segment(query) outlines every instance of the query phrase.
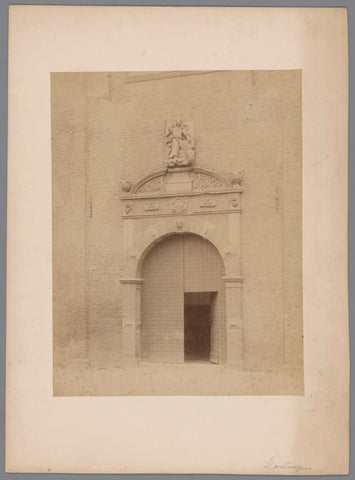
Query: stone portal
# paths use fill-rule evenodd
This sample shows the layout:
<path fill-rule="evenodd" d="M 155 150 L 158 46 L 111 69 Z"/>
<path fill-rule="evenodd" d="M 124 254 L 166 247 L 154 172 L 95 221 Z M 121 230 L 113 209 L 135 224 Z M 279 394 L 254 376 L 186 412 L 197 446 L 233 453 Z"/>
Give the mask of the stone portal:
<path fill-rule="evenodd" d="M 234 363 L 238 368 L 243 369 L 242 314 L 242 284 L 240 250 L 241 175 L 232 176 L 228 179 L 223 175 L 197 167 L 187 167 L 171 168 L 150 174 L 127 188 L 126 183 L 122 197 L 123 239 L 125 264 L 123 277 L 120 282 L 124 285 L 123 306 L 123 345 L 124 359 L 129 363 L 136 363 L 142 360 L 175 363 L 183 363 L 185 359 L 185 329 L 184 316 L 185 304 L 184 295 L 188 293 L 209 293 L 210 349 L 209 360 L 215 363 Z M 158 291 L 165 293 L 158 298 Z"/>

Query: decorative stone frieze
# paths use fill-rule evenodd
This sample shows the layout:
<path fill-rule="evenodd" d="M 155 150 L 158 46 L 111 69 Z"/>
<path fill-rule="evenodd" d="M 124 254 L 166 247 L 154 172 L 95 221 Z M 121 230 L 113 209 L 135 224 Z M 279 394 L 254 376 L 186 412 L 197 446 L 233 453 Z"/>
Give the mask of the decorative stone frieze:
<path fill-rule="evenodd" d="M 121 199 L 124 203 L 123 218 L 143 218 L 147 216 L 193 215 L 199 215 L 209 213 L 217 213 L 241 212 L 241 201 L 240 196 L 243 190 L 239 184 L 232 185 L 227 178 L 218 173 L 195 167 L 171 171 L 169 169 L 148 175 L 134 184 L 129 192 L 125 192 L 121 195 Z"/>

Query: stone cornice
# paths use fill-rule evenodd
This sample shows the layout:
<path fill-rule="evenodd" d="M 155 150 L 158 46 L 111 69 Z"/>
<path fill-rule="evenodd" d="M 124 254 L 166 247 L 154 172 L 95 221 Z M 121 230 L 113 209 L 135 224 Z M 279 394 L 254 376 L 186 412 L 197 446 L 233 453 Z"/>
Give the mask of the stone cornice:
<path fill-rule="evenodd" d="M 121 200 L 148 199 L 157 198 L 170 198 L 190 196 L 216 195 L 226 194 L 242 193 L 244 188 L 239 187 L 237 188 L 231 188 L 224 190 L 199 191 L 186 192 L 176 193 L 151 193 L 135 194 L 131 193 L 120 196 Z"/>
<path fill-rule="evenodd" d="M 133 215 L 135 214 L 126 215 L 122 215 L 122 218 L 127 220 L 133 219 L 159 217 L 167 217 L 178 216 L 185 217 L 183 216 L 206 215 L 229 214 L 241 214 L 241 209 L 231 209 L 229 210 L 217 210 L 211 211 L 213 210 L 198 211 L 174 214 L 168 213 L 160 213 L 141 214 Z"/>

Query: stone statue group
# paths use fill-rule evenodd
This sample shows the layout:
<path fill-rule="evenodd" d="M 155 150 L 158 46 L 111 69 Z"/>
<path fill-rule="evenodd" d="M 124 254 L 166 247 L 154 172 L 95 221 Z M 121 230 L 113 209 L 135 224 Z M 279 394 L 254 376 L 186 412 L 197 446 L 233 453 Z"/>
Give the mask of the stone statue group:
<path fill-rule="evenodd" d="M 167 126 L 166 135 L 166 142 L 169 149 L 167 161 L 168 168 L 178 168 L 191 166 L 193 164 L 195 152 L 194 151 L 194 142 L 189 132 L 188 125 L 179 120 L 177 120 L 174 124 Z"/>

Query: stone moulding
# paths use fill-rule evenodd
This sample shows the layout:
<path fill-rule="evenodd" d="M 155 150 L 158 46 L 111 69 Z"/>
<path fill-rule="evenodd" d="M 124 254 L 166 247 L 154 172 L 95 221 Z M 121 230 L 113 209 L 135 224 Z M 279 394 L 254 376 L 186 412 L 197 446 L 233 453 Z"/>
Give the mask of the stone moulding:
<path fill-rule="evenodd" d="M 192 188 L 194 192 L 201 191 L 227 190 L 236 191 L 240 190 L 240 185 L 233 185 L 223 174 L 197 167 L 192 168 L 186 169 L 190 174 L 192 178 Z M 174 171 L 170 169 L 164 169 L 149 174 L 134 183 L 130 190 L 129 194 L 150 193 L 162 193 L 166 191 L 166 181 L 170 175 L 174 175 Z"/>
<path fill-rule="evenodd" d="M 161 170 L 154 172 L 150 173 L 150 174 L 145 176 L 135 183 L 132 187 L 130 192 L 131 194 L 135 194 L 142 188 L 144 184 L 151 182 L 155 180 L 156 181 L 159 177 L 163 177 L 166 173 L 166 169 L 162 170 Z"/>
<path fill-rule="evenodd" d="M 229 190 L 209 191 L 196 191 L 177 193 L 167 193 L 161 192 L 153 193 L 155 192 L 149 193 L 125 194 L 120 196 L 121 201 L 122 200 L 147 199 L 163 198 L 172 197 L 179 197 L 183 196 L 202 197 L 207 194 L 210 195 L 216 195 L 226 193 L 232 194 L 235 193 L 242 193 L 244 190 L 241 188 L 234 188 Z"/>
<path fill-rule="evenodd" d="M 148 216 L 163 217 L 180 214 L 185 215 L 217 214 L 226 213 L 241 213 L 241 195 L 244 189 L 235 181 L 236 175 L 231 175 L 231 181 L 222 174 L 197 167 L 187 167 L 178 169 L 166 169 L 154 172 L 145 176 L 134 184 L 126 181 L 121 184 L 122 192 L 120 198 L 123 203 L 122 217 L 126 219 L 131 218 L 144 218 Z M 130 189 L 126 188 L 129 183 Z"/>

